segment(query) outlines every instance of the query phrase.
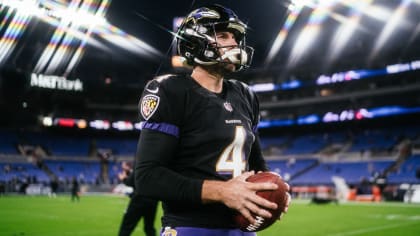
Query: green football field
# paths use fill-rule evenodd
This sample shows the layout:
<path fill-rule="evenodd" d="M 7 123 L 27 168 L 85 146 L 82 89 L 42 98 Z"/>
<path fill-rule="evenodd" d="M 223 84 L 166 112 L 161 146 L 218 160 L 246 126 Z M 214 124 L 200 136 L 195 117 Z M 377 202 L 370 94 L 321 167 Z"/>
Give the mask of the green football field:
<path fill-rule="evenodd" d="M 0 196 L 0 235 L 17 236 L 60 236 L 64 235 L 75 236 L 79 235 L 94 236 L 100 236 L 117 235 L 117 230 L 125 208 L 128 202 L 128 197 L 104 196 L 82 196 L 80 203 L 71 203 L 70 196 L 64 195 L 57 198 L 21 196 Z M 258 233 L 259 236 L 306 236 L 348 236 L 352 235 L 381 236 L 420 236 L 420 204 L 386 203 L 355 203 L 320 205 L 313 205 L 303 201 L 294 200 L 289 210 L 283 219 L 264 231 Z M 141 222 L 133 235 L 143 235 Z M 160 207 L 155 227 L 160 228 L 160 217 L 161 213 Z"/>

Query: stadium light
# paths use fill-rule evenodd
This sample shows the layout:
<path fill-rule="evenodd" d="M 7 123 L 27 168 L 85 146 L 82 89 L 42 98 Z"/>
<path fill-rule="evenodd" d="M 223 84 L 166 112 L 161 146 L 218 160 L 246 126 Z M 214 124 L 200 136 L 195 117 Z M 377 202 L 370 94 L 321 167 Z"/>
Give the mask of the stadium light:
<path fill-rule="evenodd" d="M 372 5 L 364 11 L 362 12 L 366 15 L 372 18 L 376 19 L 380 21 L 385 22 L 391 17 L 392 13 L 390 10 L 383 7 L 379 6 Z"/>
<path fill-rule="evenodd" d="M 387 22 L 385 26 L 379 36 L 377 40 L 371 53 L 370 53 L 368 61 L 370 62 L 374 59 L 385 44 L 393 34 L 397 28 L 397 26 L 401 24 L 403 22 L 403 18 L 411 2 L 411 0 L 403 0 L 398 7 L 394 12 L 391 17 Z"/>
<path fill-rule="evenodd" d="M 0 40 L 0 64 L 4 63 L 8 58 L 14 49 L 19 39 L 32 18 L 36 17 L 50 25 L 56 28 L 48 44 L 43 51 L 35 66 L 33 72 L 37 73 L 56 74 L 59 68 L 65 68 L 65 75 L 69 74 L 78 63 L 83 55 L 86 44 L 89 44 L 103 50 L 109 51 L 111 50 L 97 39 L 102 39 L 116 46 L 144 57 L 163 57 L 163 54 L 145 42 L 126 33 L 122 30 L 108 23 L 104 17 L 112 0 L 77 0 L 61 1 L 45 0 L 41 1 L 31 0 L 0 0 L 0 8 L 5 12 L 0 28 L 7 27 Z M 98 36 L 96 39 L 92 36 Z"/>
<path fill-rule="evenodd" d="M 356 29 L 361 28 L 359 24 L 364 11 L 366 9 L 369 7 L 373 0 L 367 0 L 365 1 L 356 1 L 350 6 L 348 19 L 343 23 L 335 33 L 334 37 L 333 37 L 327 57 L 327 64 L 329 64 L 337 58 L 341 53 L 353 34 Z"/>
<path fill-rule="evenodd" d="M 41 57 L 36 64 L 34 71 L 38 73 L 44 72 L 50 74 L 52 74 L 61 66 L 67 65 L 66 73 L 69 73 L 73 68 L 77 61 L 79 61 L 86 42 L 90 37 L 91 32 L 93 27 L 99 27 L 107 22 L 104 17 L 110 1 L 106 0 L 97 0 L 100 2 L 90 1 L 83 1 L 80 5 L 80 1 L 73 0 L 67 5 L 63 4 L 59 5 L 50 6 L 49 14 L 41 17 L 42 20 L 53 18 L 58 21 L 57 27 L 48 45 L 45 49 Z M 76 38 L 67 31 L 75 31 L 80 32 L 80 37 Z M 93 4 L 99 4 L 99 8 L 90 13 Z M 70 46 L 78 44 L 78 48 Z"/>
<path fill-rule="evenodd" d="M 299 5 L 292 8 L 290 13 L 287 18 L 281 30 L 278 34 L 274 42 L 271 47 L 267 57 L 265 61 L 265 65 L 268 66 L 272 61 L 277 53 L 278 53 L 287 37 L 290 30 L 296 21 L 303 7 Z"/>
<path fill-rule="evenodd" d="M 331 11 L 330 9 L 336 4 L 338 0 L 332 0 L 328 1 L 320 1 L 317 6 L 315 6 L 307 23 L 299 35 L 297 40 L 293 47 L 287 63 L 287 67 L 291 67 L 295 65 L 299 60 L 303 54 L 307 52 L 309 48 L 313 43 L 318 35 L 320 31 L 322 23 L 326 20 L 328 16 Z"/>
<path fill-rule="evenodd" d="M 0 65 L 4 64 L 16 46 L 18 40 L 26 29 L 28 24 L 30 20 L 30 16 L 28 13 L 34 10 L 31 4 L 32 0 L 22 1 L 0 0 L 0 4 L 1 10 L 6 12 L 6 13 L 1 23 L 0 28 L 1 29 L 6 26 L 3 34 L 0 40 Z M 15 9 L 19 9 L 16 14 L 13 13 L 17 10 Z"/>
<path fill-rule="evenodd" d="M 52 117 L 47 116 L 47 117 L 42 118 L 42 124 L 45 126 L 49 127 L 53 125 L 53 121 Z"/>

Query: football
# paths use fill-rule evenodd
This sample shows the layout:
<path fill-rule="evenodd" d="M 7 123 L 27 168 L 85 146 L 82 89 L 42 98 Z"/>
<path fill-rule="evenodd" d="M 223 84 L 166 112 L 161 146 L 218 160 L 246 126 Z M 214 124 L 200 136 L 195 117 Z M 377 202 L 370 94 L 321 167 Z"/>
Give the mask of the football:
<path fill-rule="evenodd" d="M 273 216 L 270 218 L 264 218 L 257 215 L 252 215 L 256 220 L 256 224 L 251 224 L 243 215 L 238 212 L 234 215 L 234 220 L 237 225 L 242 231 L 249 232 L 254 232 L 263 230 L 270 226 L 280 218 L 285 209 L 288 205 L 290 200 L 289 189 L 289 185 L 283 181 L 281 177 L 277 174 L 270 172 L 261 172 L 249 177 L 246 181 L 255 183 L 262 182 L 270 182 L 274 183 L 278 185 L 278 189 L 274 190 L 266 191 L 261 191 L 257 192 L 258 195 L 272 202 L 274 202 L 278 205 L 278 209 L 272 210 L 268 209 Z"/>

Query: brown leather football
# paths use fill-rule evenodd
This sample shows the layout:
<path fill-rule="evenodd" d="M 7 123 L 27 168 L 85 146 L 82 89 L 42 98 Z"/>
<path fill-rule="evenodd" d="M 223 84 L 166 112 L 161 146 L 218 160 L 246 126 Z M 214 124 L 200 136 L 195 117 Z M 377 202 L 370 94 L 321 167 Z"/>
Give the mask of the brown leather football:
<path fill-rule="evenodd" d="M 254 232 L 263 230 L 270 226 L 277 221 L 288 206 L 290 200 L 289 199 L 290 196 L 288 192 L 289 190 L 289 185 L 282 180 L 280 176 L 274 173 L 270 172 L 261 172 L 249 177 L 246 181 L 251 182 L 271 182 L 277 184 L 278 186 L 277 190 L 262 191 L 258 191 L 257 194 L 262 197 L 268 200 L 277 204 L 278 208 L 274 210 L 266 209 L 272 214 L 272 218 L 264 218 L 260 216 L 253 214 L 253 216 L 256 220 L 256 224 L 251 224 L 243 215 L 238 212 L 234 215 L 234 220 L 238 227 L 243 231 L 250 232 Z"/>

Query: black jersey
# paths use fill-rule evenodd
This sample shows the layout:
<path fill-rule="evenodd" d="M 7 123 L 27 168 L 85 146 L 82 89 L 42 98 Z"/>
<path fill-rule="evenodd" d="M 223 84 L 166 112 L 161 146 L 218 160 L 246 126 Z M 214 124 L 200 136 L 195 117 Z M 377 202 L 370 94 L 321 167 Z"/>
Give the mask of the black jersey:
<path fill-rule="evenodd" d="M 247 170 L 265 170 L 265 163 L 259 150 L 257 155 L 251 155 L 256 139 L 256 129 L 259 119 L 259 108 L 258 101 L 254 93 L 244 83 L 234 80 L 224 80 L 222 93 L 216 94 L 204 88 L 189 76 L 168 76 L 155 79 L 148 83 L 142 95 L 139 106 L 142 122 L 142 136 L 145 131 L 152 133 L 156 132 L 163 136 L 172 138 L 176 144 L 168 157 L 161 158 L 159 154 L 155 155 L 142 151 L 138 159 L 140 172 L 145 171 L 155 165 L 161 165 L 169 170 L 156 169 L 142 176 L 140 186 L 145 182 L 144 191 L 163 200 L 164 211 L 163 226 L 171 226 L 224 227 L 233 227 L 231 209 L 222 204 L 200 204 L 201 184 L 204 179 L 225 180 L 235 177 Z M 175 195 L 192 195 L 195 199 L 191 201 L 180 201 L 177 199 L 191 199 L 183 196 L 170 198 L 164 194 Z M 189 179 L 196 180 L 195 185 L 183 188 L 184 184 Z M 166 175 L 170 175 L 174 178 L 166 178 L 167 183 L 157 183 Z M 154 187 L 163 189 L 172 188 L 170 192 L 163 190 L 150 190 Z M 177 175 L 186 177 L 177 181 Z M 152 149 L 149 145 L 143 149 Z M 153 148 L 166 148 L 157 146 Z M 153 180 L 154 184 L 149 183 Z"/>

